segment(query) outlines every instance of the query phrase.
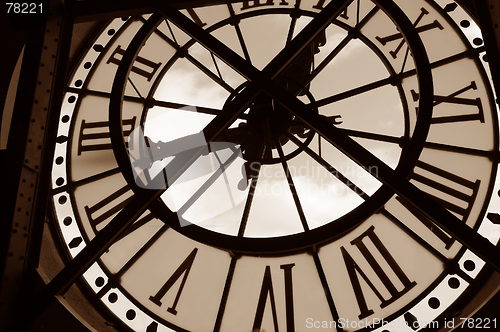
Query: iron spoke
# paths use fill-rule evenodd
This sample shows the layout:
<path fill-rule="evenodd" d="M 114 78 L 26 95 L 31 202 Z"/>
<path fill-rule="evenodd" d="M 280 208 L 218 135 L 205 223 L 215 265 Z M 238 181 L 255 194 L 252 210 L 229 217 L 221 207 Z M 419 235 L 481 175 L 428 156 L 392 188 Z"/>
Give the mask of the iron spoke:
<path fill-rule="evenodd" d="M 291 174 L 287 163 L 281 146 L 278 140 L 275 140 L 274 143 L 278 151 L 278 152 L 286 178 L 287 178 L 288 185 L 292 194 L 296 208 L 300 218 L 304 231 L 309 231 L 309 227 L 299 197 Z"/>
<path fill-rule="evenodd" d="M 341 173 L 334 167 L 327 162 L 327 161 L 317 154 L 311 149 L 295 137 L 289 134 L 285 136 L 299 147 L 303 149 L 307 154 L 325 168 L 328 172 L 334 176 L 355 193 L 363 199 L 366 200 L 370 198 L 370 196 L 364 192 L 361 188 L 358 187 L 345 176 Z"/>

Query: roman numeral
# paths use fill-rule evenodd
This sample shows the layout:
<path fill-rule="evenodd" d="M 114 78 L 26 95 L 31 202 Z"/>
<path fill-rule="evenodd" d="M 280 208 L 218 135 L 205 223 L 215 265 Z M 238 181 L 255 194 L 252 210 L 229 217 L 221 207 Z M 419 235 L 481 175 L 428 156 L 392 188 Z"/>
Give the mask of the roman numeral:
<path fill-rule="evenodd" d="M 396 59 L 399 52 L 405 43 L 405 41 L 401 33 L 398 33 L 384 37 L 375 36 L 376 38 L 384 47 L 387 43 L 398 40 L 401 40 L 395 50 L 389 52 L 394 59 Z M 418 26 L 423 17 L 429 13 L 425 8 L 421 8 L 421 12 L 419 16 L 414 23 L 417 32 L 419 33 L 433 29 L 437 28 L 443 30 L 443 26 L 436 20 L 431 23 L 424 25 Z"/>
<path fill-rule="evenodd" d="M 461 94 L 472 89 L 477 91 L 477 86 L 475 81 L 472 81 L 470 85 L 456 91 L 447 96 L 434 95 L 434 106 L 438 106 L 442 103 L 447 103 L 463 105 L 473 106 L 477 107 L 477 111 L 469 114 L 446 116 L 437 117 L 433 117 L 431 123 L 433 124 L 448 123 L 470 121 L 479 121 L 484 124 L 484 116 L 482 103 L 480 98 L 465 98 L 457 97 Z M 411 90 L 414 102 L 419 100 L 419 95 L 416 91 Z M 417 110 L 418 113 L 418 107 Z"/>
<path fill-rule="evenodd" d="M 258 7 L 265 6 L 274 6 L 274 0 L 266 0 L 266 2 L 261 3 L 260 0 L 253 0 L 252 3 L 253 4 L 250 4 L 251 0 L 244 0 L 242 5 L 241 10 L 246 10 Z M 285 0 L 281 0 L 279 4 L 282 5 L 287 5 L 290 4 L 285 1 Z"/>
<path fill-rule="evenodd" d="M 141 56 L 137 56 L 135 62 L 143 67 L 143 69 L 135 65 L 132 67 L 131 71 L 144 77 L 149 81 L 153 78 L 156 72 L 162 64 L 161 62 L 156 63 Z M 112 63 L 118 65 L 120 65 L 121 60 L 116 55 L 124 56 L 125 50 L 121 48 L 121 45 L 118 45 L 107 61 L 107 64 Z"/>
<path fill-rule="evenodd" d="M 252 329 L 252 331 L 261 331 L 262 322 L 266 305 L 267 299 L 269 296 L 274 327 L 275 332 L 279 332 L 276 306 L 271 273 L 270 266 L 266 266 L 259 298 L 255 317 Z M 295 264 L 284 264 L 279 267 L 284 271 L 285 293 L 286 323 L 286 332 L 295 332 L 294 321 L 293 294 L 292 279 L 292 269 Z"/>
<path fill-rule="evenodd" d="M 83 119 L 82 121 L 78 138 L 78 155 L 82 155 L 82 152 L 112 149 L 112 145 L 110 140 L 109 125 L 109 121 L 87 122 Z M 132 119 L 123 119 L 123 134 L 126 139 L 135 127 L 136 118 L 135 115 Z"/>
<path fill-rule="evenodd" d="M 187 279 L 191 268 L 195 259 L 198 249 L 199 248 L 194 248 L 188 256 L 183 262 L 160 289 L 155 296 L 150 296 L 149 299 L 154 303 L 161 307 L 162 303 L 161 300 L 165 295 L 182 275 L 184 275 L 182 279 L 178 290 L 173 303 L 172 306 L 167 308 L 167 311 L 174 315 L 177 315 L 177 311 L 176 308 Z"/>
<path fill-rule="evenodd" d="M 128 185 L 124 186 L 118 190 L 92 206 L 83 206 L 90 224 L 95 233 L 98 233 L 101 228 L 105 226 L 103 223 L 120 211 L 133 199 L 133 193 Z M 139 219 L 124 232 L 116 241 L 119 241 L 154 218 L 152 213 L 150 212 Z"/>
<path fill-rule="evenodd" d="M 444 170 L 421 161 L 418 161 L 410 178 L 419 183 L 436 190 L 440 194 L 434 193 L 430 193 L 425 187 L 419 186 L 419 188 L 444 207 L 460 216 L 461 220 L 465 222 L 471 210 L 479 189 L 480 183 L 479 179 L 474 182 Z M 444 243 L 447 250 L 456 241 L 433 223 L 413 206 L 404 200 L 396 198 Z M 422 175 L 423 171 L 433 174 L 432 179 L 427 176 Z"/>
<path fill-rule="evenodd" d="M 480 183 L 480 179 L 473 182 L 449 172 L 421 161 L 418 161 L 410 178 L 415 181 L 435 189 L 447 197 L 455 197 L 462 205 L 466 205 L 466 207 L 462 207 L 455 203 L 450 202 L 448 199 L 444 199 L 433 194 L 426 193 L 447 209 L 460 215 L 465 219 L 469 213 L 478 191 Z M 427 171 L 437 176 L 433 179 L 414 172 L 419 168 Z M 455 189 L 450 186 L 445 185 L 446 181 L 445 180 L 451 181 L 461 189 Z M 426 190 L 422 189 L 423 191 L 427 192 Z"/>
<path fill-rule="evenodd" d="M 352 257 L 344 247 L 340 248 L 360 311 L 359 319 L 365 318 L 373 314 L 373 310 L 369 308 L 362 290 L 358 274 L 362 277 L 365 282 L 381 302 L 380 307 L 383 308 L 397 300 L 415 286 L 416 282 L 409 279 L 381 241 L 374 231 L 374 226 L 371 226 L 368 230 L 352 241 L 351 244 L 357 247 L 366 261 L 389 293 L 390 297 L 386 299 L 376 287 L 359 265 Z M 391 268 L 390 273 L 396 276 L 399 281 L 402 285 L 402 289 L 400 291 L 388 275 L 389 271 L 385 271 L 367 247 L 364 241 L 365 239 L 373 244 L 386 263 Z"/>

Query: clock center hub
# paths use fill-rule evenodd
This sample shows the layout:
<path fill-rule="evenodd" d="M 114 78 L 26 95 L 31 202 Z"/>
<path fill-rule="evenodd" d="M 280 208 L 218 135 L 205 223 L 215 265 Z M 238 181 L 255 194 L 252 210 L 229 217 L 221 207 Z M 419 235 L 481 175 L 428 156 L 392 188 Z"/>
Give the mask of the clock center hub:
<path fill-rule="evenodd" d="M 290 128 L 293 118 L 292 114 L 278 104 L 274 102 L 271 98 L 264 94 L 262 94 L 256 98 L 250 109 L 249 118 L 247 122 L 248 128 L 253 135 L 258 135 L 266 140 L 275 140 L 286 134 Z"/>
<path fill-rule="evenodd" d="M 287 148 L 283 150 L 285 159 L 288 160 L 298 155 L 313 139 L 315 132 L 304 123 L 297 118 L 291 112 L 265 93 L 261 93 L 257 97 L 253 99 L 246 112 L 245 121 L 240 123 L 237 129 L 222 135 L 220 139 L 239 144 L 243 152 L 244 158 L 249 162 L 258 162 L 264 164 L 274 164 L 282 162 L 281 158 L 277 157 L 279 153 L 277 144 L 283 147 L 287 144 Z M 226 101 L 226 105 L 231 102 L 235 95 L 243 90 L 246 84 L 242 84 Z M 305 94 L 309 100 L 309 105 L 314 105 L 315 101 L 311 93 L 304 88 Z M 303 144 L 299 145 L 290 142 L 292 135 Z M 311 106 L 311 112 L 318 113 L 317 108 Z"/>

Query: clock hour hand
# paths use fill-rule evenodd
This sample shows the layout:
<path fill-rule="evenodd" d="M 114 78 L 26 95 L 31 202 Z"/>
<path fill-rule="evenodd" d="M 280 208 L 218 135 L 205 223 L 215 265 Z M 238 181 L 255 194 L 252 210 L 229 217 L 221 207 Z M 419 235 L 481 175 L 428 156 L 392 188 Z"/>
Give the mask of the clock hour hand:
<path fill-rule="evenodd" d="M 160 140 L 158 142 L 154 142 L 150 137 L 144 135 L 144 142 L 148 152 L 153 162 L 177 155 L 182 152 L 208 145 L 202 132 L 193 134 L 181 137 L 170 141 L 164 142 Z M 208 154 L 208 148 L 207 151 Z"/>
<path fill-rule="evenodd" d="M 318 115 L 330 123 L 334 125 L 339 125 L 343 123 L 343 121 L 342 120 L 338 120 L 343 116 L 339 115 L 327 116 L 319 114 L 321 115 Z M 303 121 L 298 118 L 295 118 L 293 122 L 293 123 L 298 125 L 307 126 Z"/>
<path fill-rule="evenodd" d="M 343 123 L 343 121 L 341 120 L 337 120 L 341 118 L 341 115 L 335 115 L 333 116 L 324 116 L 325 119 L 332 124 L 337 125 L 339 125 Z"/>
<path fill-rule="evenodd" d="M 234 128 L 230 128 L 223 132 L 216 140 L 218 142 L 228 142 L 242 146 L 246 144 L 251 136 L 251 133 L 245 122 L 241 122 L 238 127 Z"/>
<path fill-rule="evenodd" d="M 129 142 L 129 151 L 130 161 L 134 170 L 136 183 L 142 186 L 149 186 L 154 177 L 154 174 L 160 170 L 153 165 L 159 161 L 164 161 L 162 168 L 164 168 L 166 177 L 161 181 L 156 180 L 154 187 L 165 187 L 165 182 L 171 184 L 169 171 L 170 167 L 165 167 L 175 159 L 177 164 L 183 160 L 187 163 L 195 154 L 199 153 L 199 157 L 192 163 L 193 168 L 190 167 L 185 171 L 181 182 L 189 180 L 209 174 L 214 171 L 214 165 L 213 160 L 202 158 L 210 153 L 218 153 L 216 159 L 224 164 L 228 157 L 234 154 L 242 158 L 241 150 L 237 143 L 224 141 L 218 141 L 207 143 L 202 132 L 194 134 L 188 135 L 167 142 L 159 141 L 155 142 L 148 136 L 137 137 L 135 134 Z M 149 176 L 151 180 L 147 180 Z M 217 168 L 222 166 L 215 166 Z"/>
<path fill-rule="evenodd" d="M 216 141 L 210 143 L 206 142 L 203 132 L 189 135 L 166 142 L 161 141 L 155 142 L 148 136 L 144 136 L 144 140 L 145 146 L 143 146 L 148 152 L 153 162 L 177 155 L 182 152 L 196 148 L 206 146 L 207 148 L 203 155 L 207 155 L 208 153 L 223 150 L 232 147 L 240 146 L 249 139 L 249 134 L 245 127 L 244 122 L 237 128 L 232 128 L 223 133 Z"/>

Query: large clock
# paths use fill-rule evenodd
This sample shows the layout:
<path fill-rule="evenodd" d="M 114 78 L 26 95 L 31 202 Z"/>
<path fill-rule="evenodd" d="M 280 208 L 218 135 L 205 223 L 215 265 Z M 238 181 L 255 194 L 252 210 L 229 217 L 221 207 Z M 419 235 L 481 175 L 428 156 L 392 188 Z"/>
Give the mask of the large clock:
<path fill-rule="evenodd" d="M 90 292 L 126 327 L 138 331 L 303 331 L 318 329 L 336 331 L 414 331 L 422 329 L 451 329 L 468 318 L 460 313 L 462 299 L 479 290 L 487 272 L 500 267 L 496 246 L 500 236 L 500 210 L 497 179 L 498 115 L 485 52 L 477 25 L 462 7 L 450 0 L 256 1 L 211 5 L 180 11 L 164 4 L 152 14 L 113 19 L 83 55 L 68 84 L 62 110 L 52 174 L 52 201 L 61 239 L 70 261 L 119 223 L 112 245 L 82 274 Z M 478 324 L 495 328 L 500 322 L 493 317 Z"/>

